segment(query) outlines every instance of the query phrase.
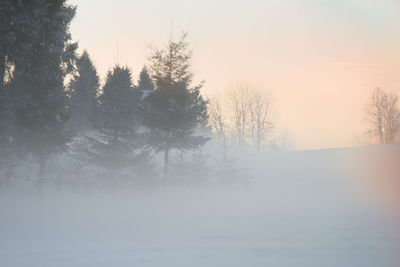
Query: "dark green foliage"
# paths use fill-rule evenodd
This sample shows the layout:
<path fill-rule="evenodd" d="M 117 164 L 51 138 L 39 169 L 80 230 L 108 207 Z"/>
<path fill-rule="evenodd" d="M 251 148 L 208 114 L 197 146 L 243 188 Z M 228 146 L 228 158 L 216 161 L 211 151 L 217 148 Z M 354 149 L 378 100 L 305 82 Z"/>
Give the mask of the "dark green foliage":
<path fill-rule="evenodd" d="M 13 66 L 17 66 L 21 68 L 29 67 L 24 60 L 31 55 L 33 50 L 33 44 L 40 38 L 39 34 L 46 8 L 43 1 L 37 0 L 27 1 L 4 0 L 0 2 L 0 68 L 0 80 L 2 83 L 5 79 L 9 79 Z"/>
<path fill-rule="evenodd" d="M 15 128 L 14 121 L 15 123 L 15 115 L 12 111 L 12 106 L 15 101 L 15 97 L 9 85 L 2 85 L 0 92 L 0 187 L 9 184 L 11 176 L 13 173 L 16 162 L 20 155 L 18 145 L 15 138 L 18 134 Z"/>
<path fill-rule="evenodd" d="M 147 95 L 148 94 L 154 91 L 154 84 L 146 68 L 144 67 L 143 67 L 140 73 L 138 81 L 136 88 L 141 92 Z"/>
<path fill-rule="evenodd" d="M 11 84 L 18 93 L 18 101 L 16 109 L 17 126 L 22 135 L 22 141 L 27 151 L 42 154 L 46 154 L 58 151 L 64 148 L 66 143 L 70 137 L 65 129 L 66 123 L 69 119 L 68 100 L 64 86 L 64 79 L 66 75 L 71 69 L 76 44 L 70 44 L 69 25 L 75 14 L 75 8 L 67 5 L 62 1 L 49 1 L 43 17 L 40 21 L 39 37 L 32 45 L 32 51 L 24 62 L 27 66 L 23 67 L 15 66 L 14 77 Z"/>
<path fill-rule="evenodd" d="M 143 106 L 143 123 L 150 128 L 151 144 L 157 151 L 163 151 L 166 149 L 175 149 L 184 150 L 196 148 L 205 143 L 207 139 L 201 135 L 195 135 L 197 128 L 203 120 L 202 113 L 205 107 L 202 104 L 206 102 L 197 96 L 197 91 L 190 91 L 178 84 L 175 84 L 175 87 L 165 90 L 159 89 L 145 98 Z"/>
<path fill-rule="evenodd" d="M 150 129 L 149 140 L 150 145 L 157 151 L 164 151 L 164 175 L 167 176 L 168 164 L 168 154 L 171 149 L 187 150 L 196 148 L 203 145 L 209 138 L 199 133 L 202 126 L 207 120 L 207 103 L 200 94 L 201 84 L 197 86 L 191 86 L 193 76 L 190 70 L 191 53 L 187 51 L 186 35 L 184 34 L 178 42 L 170 41 L 165 50 L 155 50 L 150 58 L 152 75 L 155 84 L 156 90 L 144 99 L 143 108 L 143 123 Z"/>
<path fill-rule="evenodd" d="M 95 136 L 91 137 L 92 144 L 91 157 L 94 162 L 115 172 L 130 165 L 134 165 L 139 163 L 141 157 L 146 157 L 147 155 L 143 149 L 143 145 L 141 137 L 137 132 L 139 125 L 139 108 L 141 93 L 134 89 L 132 85 L 131 70 L 126 67 L 115 66 L 113 70 L 108 72 L 106 81 L 99 99 L 101 119 L 99 123 L 96 127 L 96 132 Z"/>
<path fill-rule="evenodd" d="M 2 85 L 3 90 L 5 84 L 11 88 L 13 100 L 9 109 L 13 116 L 13 124 L 16 133 L 13 137 L 24 152 L 33 154 L 40 161 L 39 184 L 42 185 L 44 175 L 46 171 L 45 166 L 46 160 L 50 154 L 65 149 L 70 136 L 66 128 L 66 124 L 69 118 L 68 99 L 64 85 L 65 76 L 72 71 L 75 57 L 76 43 L 70 43 L 71 37 L 69 31 L 69 25 L 75 14 L 75 7 L 66 4 L 65 0 L 52 1 L 48 0 L 41 0 L 25 1 L 5 1 L 0 3 L 0 18 L 2 22 L 0 28 L 2 35 L 7 37 L 0 40 L 0 58 Z M 4 18 L 1 14 L 5 14 Z"/>
<path fill-rule="evenodd" d="M 18 99 L 21 98 L 10 84 L 14 76 L 14 72 L 17 65 L 21 70 L 30 67 L 25 61 L 32 55 L 34 42 L 38 40 L 39 32 L 41 26 L 40 21 L 45 9 L 41 1 L 24 1 L 4 0 L 0 2 L 0 100 L 0 176 L 4 179 L 0 179 L 0 184 L 7 184 L 13 168 L 15 166 L 19 150 L 21 148 L 16 140 L 20 135 L 15 124 L 15 109 Z"/>
<path fill-rule="evenodd" d="M 81 133 L 88 129 L 92 128 L 93 124 L 99 121 L 98 117 L 99 115 L 99 107 L 97 98 L 99 89 L 99 77 L 90 57 L 86 50 L 77 60 L 76 65 L 76 72 L 69 84 L 70 107 L 71 111 L 71 124 L 72 128 L 79 133 Z"/>
<path fill-rule="evenodd" d="M 142 68 L 136 87 L 134 87 L 130 68 L 117 66 L 108 72 L 104 85 L 99 91 L 99 77 L 90 57 L 86 51 L 76 59 L 77 43 L 72 43 L 69 28 L 76 11 L 75 7 L 67 4 L 67 0 L 2 0 L 0 4 L 0 72 L 0 176 L 9 172 L 18 153 L 32 156 L 39 161 L 39 184 L 41 189 L 44 179 L 47 159 L 53 154 L 69 150 L 81 167 L 90 162 L 103 166 L 115 176 L 118 171 L 130 167 L 136 177 L 145 176 L 155 169 L 150 160 L 151 151 L 163 151 L 165 155 L 165 174 L 168 167 L 168 152 L 173 149 L 184 151 L 201 147 L 208 139 L 201 131 L 207 124 L 206 102 L 199 93 L 203 84 L 193 85 L 190 69 L 191 53 L 187 51 L 186 34 L 177 42 L 171 41 L 165 50 L 154 50 L 149 68 Z M 65 86 L 66 78 L 73 74 L 67 89 Z"/>
<path fill-rule="evenodd" d="M 108 72 L 105 84 L 100 95 L 99 100 L 101 111 L 102 120 L 101 129 L 115 133 L 115 135 L 124 135 L 127 133 L 131 133 L 134 129 L 138 127 L 138 110 L 141 94 L 133 89 L 131 74 L 131 70 L 126 67 L 115 66 L 113 70 Z"/>

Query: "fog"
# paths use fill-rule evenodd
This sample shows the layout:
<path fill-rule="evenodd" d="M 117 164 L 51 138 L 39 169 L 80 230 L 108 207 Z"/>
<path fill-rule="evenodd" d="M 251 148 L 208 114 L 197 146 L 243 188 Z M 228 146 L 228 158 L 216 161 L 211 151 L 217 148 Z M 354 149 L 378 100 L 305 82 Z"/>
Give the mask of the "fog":
<path fill-rule="evenodd" d="M 294 31 L 297 37 L 292 39 L 276 27 L 267 38 L 240 38 L 249 33 L 239 19 L 241 26 L 237 29 L 218 15 L 218 20 L 231 28 L 228 32 L 210 20 L 200 23 L 212 25 L 213 31 L 201 31 L 215 44 L 225 34 L 236 37 L 219 45 L 223 51 L 192 58 L 197 42 L 190 43 L 187 31 L 174 36 L 172 28 L 167 42 L 149 47 L 145 62 L 117 62 L 106 71 L 95 64 L 105 56 L 101 46 L 119 40 L 106 29 L 136 40 L 144 40 L 144 36 L 124 29 L 147 30 L 145 20 L 138 28 L 131 16 L 122 21 L 96 14 L 96 7 L 111 13 L 123 9 L 119 16 L 136 13 L 120 3 L 87 1 L 77 23 L 83 28 L 90 21 L 89 47 L 82 47 L 87 42 L 77 42 L 70 26 L 82 3 L 75 6 L 73 0 L 1 0 L 0 6 L 0 49 L 0 266 L 10 267 L 117 266 L 256 266 L 297 267 L 328 266 L 399 267 L 400 184 L 399 180 L 400 130 L 400 97 L 391 87 L 372 89 L 363 119 L 356 110 L 358 102 L 334 87 L 345 84 L 347 89 L 355 85 L 340 77 L 353 77 L 348 67 L 380 67 L 355 56 L 363 49 L 349 50 L 351 60 L 331 58 L 325 49 L 302 49 L 317 40 L 304 29 Z M 361 147 L 292 151 L 297 138 L 313 143 L 307 147 L 338 145 L 337 138 L 349 139 L 357 127 L 344 122 L 351 117 L 365 121 L 365 131 L 359 139 Z M 273 18 L 280 17 L 279 10 L 286 14 L 285 27 L 296 24 L 296 19 L 282 9 L 272 9 L 273 17 L 266 16 L 260 8 L 241 2 L 230 15 L 261 15 L 277 25 Z M 220 80 L 206 90 L 205 72 L 197 72 L 194 63 L 197 59 Z M 292 114 L 289 125 L 302 125 L 291 133 L 279 119 L 281 107 Z M 341 75 L 322 74 L 314 69 L 328 59 Z M 160 11 L 171 16 L 158 6 L 158 12 L 143 12 L 147 22 L 166 24 L 161 17 L 154 18 Z M 312 12 L 319 17 L 337 5 L 327 5 Z M 345 48 L 323 37 L 336 54 Z M 272 93 L 288 87 L 277 103 Z M 167 6 L 177 11 L 184 7 L 179 1 Z M 249 81 L 230 81 L 226 77 L 247 77 Z M 371 84 L 370 72 L 358 72 L 367 74 L 362 84 Z M 327 37 L 324 24 L 313 23 Z M 239 48 L 243 41 L 258 49 Z M 134 50 L 137 46 L 125 41 L 122 46 Z M 268 62 L 268 68 L 247 62 Z M 300 32 L 303 45 L 287 41 L 299 39 Z M 290 62 L 289 69 L 275 62 Z M 357 93 L 357 99 L 362 101 L 367 94 Z M 215 84 L 231 84 L 227 90 Z M 244 52 L 249 58 L 236 61 Z M 155 40 L 164 35 L 159 28 Z M 264 46 L 261 40 L 275 40 Z M 263 85 L 270 84 L 272 95 Z M 246 67 L 242 76 L 235 73 Z M 326 109 L 326 100 L 334 109 Z M 197 17 L 188 10 L 186 16 Z M 300 128 L 306 130 L 297 137 Z M 319 63 L 310 68 L 309 62 Z M 250 49 L 257 57 L 249 56 Z"/>
<path fill-rule="evenodd" d="M 0 262 L 2 266 L 206 266 L 354 266 L 398 266 L 398 251 L 399 239 L 395 213 L 371 197 L 369 185 L 359 177 L 364 173 L 359 166 L 371 174 L 374 167 L 370 164 L 366 166 L 371 155 L 388 155 L 393 150 L 373 148 L 298 152 L 242 153 L 241 168 L 247 168 L 252 177 L 251 182 L 244 184 L 211 184 L 203 186 L 192 186 L 168 185 L 155 189 L 101 191 L 95 190 L 86 191 L 58 188 L 48 184 L 40 195 L 29 187 L 15 186 L 2 191 L 0 203 Z"/>

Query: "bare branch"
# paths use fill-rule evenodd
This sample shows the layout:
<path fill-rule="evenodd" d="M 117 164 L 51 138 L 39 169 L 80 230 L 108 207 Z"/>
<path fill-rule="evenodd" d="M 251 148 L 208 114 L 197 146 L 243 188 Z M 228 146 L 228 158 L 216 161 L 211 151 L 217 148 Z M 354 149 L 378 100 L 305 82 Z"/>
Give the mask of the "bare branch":
<path fill-rule="evenodd" d="M 400 115 L 399 100 L 398 95 L 393 92 L 387 92 L 377 87 L 371 94 L 370 100 L 367 111 L 367 115 L 366 120 L 369 126 L 367 132 L 367 136 L 371 138 L 376 142 L 383 144 L 391 144 L 396 142 L 399 136 L 400 130 Z"/>

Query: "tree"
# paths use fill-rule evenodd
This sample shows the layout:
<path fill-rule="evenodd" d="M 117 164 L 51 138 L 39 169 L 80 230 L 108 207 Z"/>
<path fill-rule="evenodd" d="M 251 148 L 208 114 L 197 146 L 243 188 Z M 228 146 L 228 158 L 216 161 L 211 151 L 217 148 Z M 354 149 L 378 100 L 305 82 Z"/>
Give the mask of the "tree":
<path fill-rule="evenodd" d="M 138 160 L 146 154 L 140 153 L 134 154 L 134 152 L 142 148 L 141 139 L 137 132 L 139 125 L 139 106 L 141 97 L 141 93 L 133 88 L 131 74 L 131 70 L 127 67 L 116 66 L 109 71 L 99 99 L 101 119 L 96 128 L 96 136 L 91 138 L 92 143 L 91 158 L 95 163 L 105 167 L 112 172 L 112 182 L 115 187 L 117 171 L 130 165 L 132 161 Z"/>
<path fill-rule="evenodd" d="M 91 59 L 86 50 L 84 50 L 82 54 L 76 59 L 76 69 L 68 85 L 68 95 L 69 97 L 71 118 L 68 125 L 73 137 L 72 142 L 70 142 L 68 149 L 74 160 L 75 164 L 75 170 L 76 178 L 78 179 L 80 172 L 89 161 L 88 154 L 91 142 L 89 136 L 100 120 L 100 111 L 98 102 L 99 86 L 99 77 Z"/>
<path fill-rule="evenodd" d="M 11 175 L 12 175 L 16 162 L 17 156 L 19 156 L 18 149 L 17 145 L 15 141 L 17 134 L 15 127 L 15 115 L 12 111 L 12 105 L 15 101 L 12 90 L 8 84 L 2 84 L 2 90 L 0 90 L 0 157 L 0 186 L 9 184 Z"/>
<path fill-rule="evenodd" d="M 69 90 L 71 114 L 71 127 L 79 132 L 83 132 L 87 129 L 90 129 L 98 116 L 99 112 L 98 100 L 97 100 L 99 88 L 99 77 L 91 59 L 86 49 L 77 60 L 76 65 L 77 70 L 69 84 Z"/>
<path fill-rule="evenodd" d="M 208 107 L 209 117 L 209 122 L 212 130 L 216 133 L 218 138 L 221 142 L 222 143 L 223 155 L 223 159 L 224 163 L 226 161 L 227 139 L 227 129 L 226 120 L 224 112 L 221 101 L 219 98 L 215 98 L 210 100 L 209 103 Z"/>
<path fill-rule="evenodd" d="M 26 58 L 31 56 L 34 53 L 33 46 L 40 38 L 40 30 L 43 23 L 43 19 L 50 1 L 34 0 L 22 0 L 18 1 L 10 0 L 0 1 L 0 34 L 2 37 L 0 40 L 0 82 L 2 83 L 6 80 L 10 80 L 15 66 L 19 68 L 28 68 L 29 66 L 26 61 Z"/>
<path fill-rule="evenodd" d="M 154 92 L 155 89 L 154 84 L 148 72 L 146 67 L 143 67 L 139 75 L 139 77 L 136 88 L 138 90 L 142 93 L 142 99 L 151 93 Z"/>
<path fill-rule="evenodd" d="M 71 37 L 69 31 L 69 26 L 75 14 L 75 7 L 65 4 L 66 0 L 48 1 L 35 1 L 31 3 L 41 3 L 41 7 L 36 10 L 41 17 L 34 21 L 39 24 L 37 38 L 29 39 L 33 41 L 29 45 L 30 49 L 23 60 L 14 60 L 14 70 L 11 85 L 17 96 L 18 101 L 15 105 L 17 128 L 20 135 L 19 141 L 23 146 L 25 151 L 31 153 L 39 159 L 39 190 L 41 190 L 44 181 L 46 161 L 50 154 L 61 151 L 65 148 L 70 136 L 66 128 L 66 124 L 69 118 L 68 105 L 68 99 L 64 85 L 64 77 L 71 72 L 75 57 L 76 43 L 70 43 Z M 34 9 L 33 14 L 37 14 Z"/>
<path fill-rule="evenodd" d="M 244 146 L 249 138 L 251 143 L 257 150 L 260 150 L 264 144 L 266 139 L 274 127 L 271 111 L 271 105 L 269 100 L 261 93 L 253 89 L 247 84 L 239 84 L 229 92 L 229 107 L 231 115 L 230 117 L 232 121 L 232 128 L 237 138 L 237 142 L 239 146 Z"/>
<path fill-rule="evenodd" d="M 265 140 L 270 133 L 274 127 L 274 124 L 271 118 L 271 105 L 268 99 L 259 92 L 253 92 L 250 97 L 250 104 L 249 102 L 250 110 L 250 117 L 249 119 L 250 123 L 250 127 L 251 139 L 254 146 L 259 152 L 263 145 Z"/>
<path fill-rule="evenodd" d="M 249 121 L 250 103 L 249 86 L 246 84 L 240 84 L 234 89 L 230 91 L 229 99 L 230 103 L 230 107 L 232 111 L 233 130 L 237 138 L 237 142 L 239 146 L 245 145 L 246 139 L 246 131 Z"/>
<path fill-rule="evenodd" d="M 208 117 L 207 110 L 207 103 L 200 94 L 200 90 L 203 84 L 192 86 L 193 75 L 190 70 L 192 53 L 187 50 L 186 33 L 182 37 L 179 41 L 169 41 L 165 49 L 153 50 L 150 59 L 150 69 L 155 85 L 156 90 L 145 98 L 143 102 L 143 123 L 150 131 L 149 145 L 156 150 L 164 152 L 164 181 L 168 174 L 169 154 L 170 150 L 177 149 L 182 151 L 200 147 L 209 139 L 198 131 L 207 121 Z"/>
<path fill-rule="evenodd" d="M 6 178 L 6 183 L 8 183 L 8 178 L 11 174 L 13 168 L 16 163 L 17 155 L 19 156 L 19 145 L 16 141 L 19 136 L 19 131 L 16 130 L 15 119 L 15 108 L 17 101 L 21 98 L 11 84 L 14 77 L 16 67 L 18 67 L 19 73 L 23 73 L 23 69 L 29 68 L 29 63 L 26 59 L 31 57 L 35 52 L 33 47 L 40 37 L 39 32 L 42 25 L 43 16 L 46 10 L 46 2 L 39 0 L 22 0 L 18 1 L 10 0 L 2 0 L 0 4 L 0 42 L 0 168 L 1 176 Z"/>
<path fill-rule="evenodd" d="M 393 92 L 388 92 L 383 90 L 379 88 L 377 88 L 372 92 L 368 106 L 367 112 L 367 116 L 366 120 L 369 125 L 369 128 L 366 134 L 381 144 L 390 144 L 395 143 L 399 136 L 400 130 L 400 116 L 399 97 Z"/>

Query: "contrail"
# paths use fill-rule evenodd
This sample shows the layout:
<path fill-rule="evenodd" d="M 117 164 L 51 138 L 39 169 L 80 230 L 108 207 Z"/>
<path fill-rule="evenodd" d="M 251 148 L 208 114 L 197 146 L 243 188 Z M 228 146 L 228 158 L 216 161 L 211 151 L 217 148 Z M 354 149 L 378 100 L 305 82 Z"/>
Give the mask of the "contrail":
<path fill-rule="evenodd" d="M 331 64 L 336 65 L 351 66 L 381 66 L 377 64 L 359 63 L 343 62 L 342 62 L 334 62 Z"/>

